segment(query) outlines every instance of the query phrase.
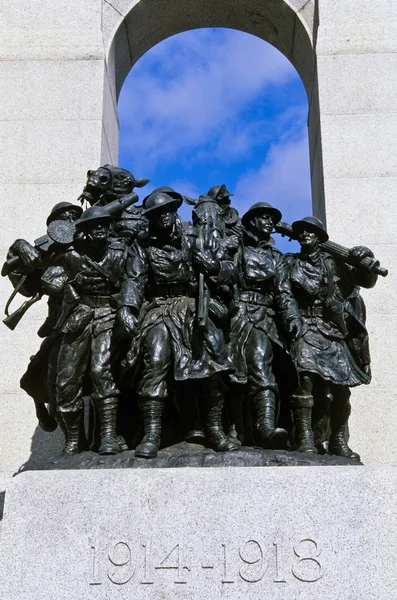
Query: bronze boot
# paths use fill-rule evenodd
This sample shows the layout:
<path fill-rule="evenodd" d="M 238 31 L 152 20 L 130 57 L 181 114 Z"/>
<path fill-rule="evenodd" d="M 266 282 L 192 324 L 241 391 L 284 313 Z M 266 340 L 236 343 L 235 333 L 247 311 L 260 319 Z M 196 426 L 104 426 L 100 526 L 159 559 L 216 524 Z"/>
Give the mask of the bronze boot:
<path fill-rule="evenodd" d="M 308 453 L 318 453 L 317 449 L 314 443 L 314 439 L 311 421 L 313 404 L 314 404 L 312 396 L 306 395 L 299 396 L 294 394 L 291 398 L 291 403 L 295 426 L 295 437 L 298 451 Z"/>
<path fill-rule="evenodd" d="M 231 451 L 238 450 L 241 445 L 236 441 L 227 437 L 222 426 L 222 418 L 223 398 L 221 394 L 214 393 L 208 400 L 208 407 L 205 426 L 206 434 L 206 441 L 209 447 L 213 448 L 217 452 Z"/>
<path fill-rule="evenodd" d="M 266 390 L 256 395 L 254 399 L 254 405 L 257 417 L 256 424 L 256 429 L 260 437 L 260 443 L 263 448 L 274 449 L 286 449 L 288 444 L 288 432 L 282 428 L 277 428 L 275 425 L 276 421 L 275 394 L 270 390 Z"/>
<path fill-rule="evenodd" d="M 331 405 L 331 433 L 328 448 L 329 453 L 333 455 L 345 457 L 353 460 L 360 461 L 360 456 L 351 449 L 348 444 L 349 431 L 348 430 L 348 421 L 351 410 L 351 405 L 349 399 L 343 402 L 339 402 L 334 400 L 334 401 Z"/>
<path fill-rule="evenodd" d="M 61 454 L 68 455 L 73 455 L 78 453 L 81 451 L 79 443 L 80 439 L 80 433 L 81 423 L 83 419 L 83 409 L 78 409 L 80 410 L 67 412 L 62 411 L 62 415 L 64 426 L 65 426 L 66 440 L 64 448 Z"/>
<path fill-rule="evenodd" d="M 101 437 L 100 446 L 98 452 L 102 455 L 113 455 L 121 452 L 116 431 L 116 426 L 118 402 L 118 398 L 114 397 L 102 399 L 96 399 L 95 403 L 100 423 L 100 439 Z"/>
<path fill-rule="evenodd" d="M 140 444 L 136 447 L 134 455 L 137 457 L 148 458 L 153 458 L 157 456 L 161 441 L 161 424 L 164 401 L 164 398 L 142 398 L 140 404 L 144 425 L 144 436 Z"/>

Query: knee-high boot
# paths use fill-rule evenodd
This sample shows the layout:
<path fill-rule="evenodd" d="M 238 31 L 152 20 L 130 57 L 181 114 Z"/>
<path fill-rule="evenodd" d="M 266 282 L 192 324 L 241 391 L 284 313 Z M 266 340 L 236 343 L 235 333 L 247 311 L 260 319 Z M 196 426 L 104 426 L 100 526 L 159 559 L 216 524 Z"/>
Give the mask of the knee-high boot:
<path fill-rule="evenodd" d="M 275 394 L 270 390 L 266 390 L 259 393 L 255 396 L 253 401 L 256 412 L 256 428 L 259 434 L 262 447 L 272 449 L 286 449 L 288 442 L 288 434 L 286 430 L 281 428 L 276 428 L 276 407 Z"/>
<path fill-rule="evenodd" d="M 331 454 L 348 458 L 359 461 L 361 457 L 351 449 L 348 444 L 348 421 L 351 411 L 351 405 L 348 398 L 344 398 L 340 400 L 334 400 L 331 405 L 331 432 L 328 449 Z"/>
<path fill-rule="evenodd" d="M 157 456 L 161 441 L 161 425 L 164 401 L 164 398 L 153 398 L 148 397 L 140 399 L 140 405 L 144 426 L 144 436 L 140 444 L 135 448 L 135 457 L 152 458 Z"/>
<path fill-rule="evenodd" d="M 80 452 L 80 448 L 79 444 L 80 438 L 80 431 L 81 423 L 83 419 L 83 410 L 82 408 L 75 411 L 64 412 L 63 410 L 61 413 L 65 429 L 66 439 L 65 445 L 62 454 L 68 455 L 72 455 L 76 454 Z"/>
<path fill-rule="evenodd" d="M 317 453 L 317 450 L 315 446 L 313 432 L 311 423 L 312 409 L 314 403 L 312 395 L 292 395 L 291 399 L 291 403 L 296 431 L 295 432 L 296 441 L 298 448 L 296 449 L 300 452 L 313 453 Z"/>
<path fill-rule="evenodd" d="M 118 403 L 118 397 L 109 397 L 111 398 L 99 399 L 95 399 L 95 404 L 100 423 L 100 436 L 101 440 L 99 450 L 99 454 L 106 455 L 112 455 L 120 452 L 120 448 L 117 439 L 116 426 Z"/>
<path fill-rule="evenodd" d="M 238 450 L 240 446 L 240 444 L 234 440 L 227 437 L 223 430 L 222 423 L 223 396 L 219 393 L 210 391 L 207 401 L 207 411 L 205 423 L 206 437 L 208 445 L 218 452 Z"/>

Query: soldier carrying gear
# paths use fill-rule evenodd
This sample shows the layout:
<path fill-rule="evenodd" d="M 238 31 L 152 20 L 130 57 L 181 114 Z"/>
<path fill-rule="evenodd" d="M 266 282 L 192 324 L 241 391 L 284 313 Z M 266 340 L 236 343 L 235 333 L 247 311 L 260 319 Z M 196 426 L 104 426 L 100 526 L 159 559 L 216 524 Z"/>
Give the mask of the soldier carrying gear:
<path fill-rule="evenodd" d="M 100 443 L 99 454 L 114 454 L 120 452 L 116 431 L 116 422 L 119 391 L 112 369 L 112 358 L 115 351 L 112 335 L 116 319 L 116 303 L 115 298 L 124 270 L 127 252 L 125 245 L 119 240 L 109 241 L 109 229 L 112 219 L 105 207 L 96 206 L 87 209 L 76 225 L 77 230 L 83 233 L 83 238 L 76 240 L 72 247 L 58 257 L 56 263 L 64 270 L 68 283 L 59 290 L 63 304 L 56 327 L 64 334 L 58 356 L 58 368 L 56 380 L 56 400 L 57 410 L 63 421 L 66 438 L 64 453 L 73 454 L 81 451 L 79 434 L 83 417 L 82 386 L 84 376 L 88 370 L 92 388 L 92 397 L 100 425 L 101 442 Z M 56 292 L 53 284 L 52 294 Z"/>
<path fill-rule="evenodd" d="M 232 368 L 227 356 L 223 332 L 209 315 L 207 331 L 203 332 L 196 327 L 197 304 L 196 299 L 198 271 L 202 271 L 212 279 L 226 284 L 233 280 L 235 271 L 232 261 L 221 258 L 215 259 L 210 251 L 202 250 L 195 247 L 193 238 L 185 234 L 178 225 L 177 210 L 183 200 L 182 195 L 169 195 L 163 192 L 156 192 L 144 199 L 144 214 L 149 220 L 148 238 L 134 242 L 127 263 L 127 268 L 120 295 L 119 319 L 131 336 L 137 333 L 126 361 L 134 371 L 143 363 L 143 373 L 134 373 L 139 382 L 138 393 L 144 424 L 144 438 L 135 451 L 136 456 L 148 458 L 156 456 L 160 445 L 162 415 L 165 402 L 173 390 L 169 382 L 194 382 L 205 417 L 206 442 L 218 451 L 234 450 L 238 448 L 235 442 L 228 440 L 222 428 L 221 417 L 223 402 L 220 376 Z"/>
<path fill-rule="evenodd" d="M 328 235 L 322 222 L 313 216 L 293 222 L 292 229 L 297 234 L 301 249 L 300 253 L 286 255 L 291 285 L 303 319 L 304 327 L 301 336 L 292 343 L 291 351 L 299 376 L 299 383 L 290 400 L 294 416 L 298 451 L 317 453 L 312 427 L 312 409 L 329 414 L 331 431 L 329 439 L 329 453 L 359 460 L 359 456 L 348 447 L 348 420 L 350 413 L 350 387 L 368 383 L 370 379 L 368 368 L 369 354 L 364 351 L 363 362 L 360 361 L 360 352 L 354 357 L 348 346 L 355 335 L 362 341 L 366 333 L 364 321 L 358 324 L 357 315 L 353 309 L 355 301 L 350 293 L 353 289 L 357 300 L 357 286 L 373 287 L 378 279 L 375 271 L 360 266 L 360 259 L 374 256 L 368 248 L 358 247 L 350 249 L 350 255 L 357 260 L 357 267 L 336 260 L 319 245 L 328 241 Z M 346 323 L 349 318 L 349 303 L 351 316 L 359 327 L 359 335 L 351 333 Z M 315 402 L 312 391 L 321 389 L 321 396 Z"/>

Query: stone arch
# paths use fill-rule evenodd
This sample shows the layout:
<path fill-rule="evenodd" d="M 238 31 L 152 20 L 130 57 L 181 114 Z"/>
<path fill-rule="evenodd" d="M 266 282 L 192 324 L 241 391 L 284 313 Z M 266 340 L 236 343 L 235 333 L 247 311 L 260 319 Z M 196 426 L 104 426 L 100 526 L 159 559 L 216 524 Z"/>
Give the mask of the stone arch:
<path fill-rule="evenodd" d="M 212 27 L 225 27 L 240 30 L 254 35 L 273 45 L 288 58 L 295 67 L 303 82 L 307 93 L 309 104 L 308 126 L 312 184 L 313 209 L 316 214 L 325 220 L 319 116 L 316 75 L 315 44 L 317 23 L 314 0 L 250 0 L 199 0 L 184 0 L 183 2 L 162 0 L 115 0 L 107 4 L 103 14 L 102 27 L 106 49 L 107 83 L 105 81 L 104 123 L 109 123 L 104 135 L 102 156 L 106 156 L 106 146 L 113 146 L 113 155 L 117 154 L 118 131 L 117 114 L 117 99 L 124 81 L 131 68 L 144 53 L 157 44 L 172 35 L 193 29 Z"/>

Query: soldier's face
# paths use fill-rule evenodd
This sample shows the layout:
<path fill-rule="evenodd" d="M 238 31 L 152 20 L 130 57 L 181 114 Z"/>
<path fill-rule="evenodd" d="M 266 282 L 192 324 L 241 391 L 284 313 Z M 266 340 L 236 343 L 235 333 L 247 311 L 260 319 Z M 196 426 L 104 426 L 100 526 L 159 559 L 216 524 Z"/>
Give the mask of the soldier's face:
<path fill-rule="evenodd" d="M 301 246 L 306 247 L 313 247 L 317 245 L 318 243 L 318 237 L 316 233 L 305 230 L 303 230 L 298 236 L 298 240 Z"/>
<path fill-rule="evenodd" d="M 79 213 L 75 210 L 72 208 L 62 212 L 59 216 L 59 220 L 70 221 L 70 222 L 75 221 L 79 218 Z"/>
<path fill-rule="evenodd" d="M 272 233 L 273 227 L 273 220 L 271 216 L 266 214 L 258 216 L 255 220 L 255 224 L 257 231 L 259 235 L 268 236 Z"/>
<path fill-rule="evenodd" d="M 157 228 L 164 230 L 172 229 L 175 223 L 176 217 L 176 213 L 168 208 L 170 207 L 164 207 L 164 209 L 156 211 L 156 214 L 154 218 L 154 222 Z"/>
<path fill-rule="evenodd" d="M 230 207 L 230 199 L 228 198 L 224 198 L 219 204 L 219 213 L 221 217 L 225 217 Z"/>
<path fill-rule="evenodd" d="M 101 242 L 107 239 L 109 232 L 109 226 L 107 222 L 98 221 L 93 223 L 88 233 L 88 237 L 93 241 L 97 242 Z"/>

